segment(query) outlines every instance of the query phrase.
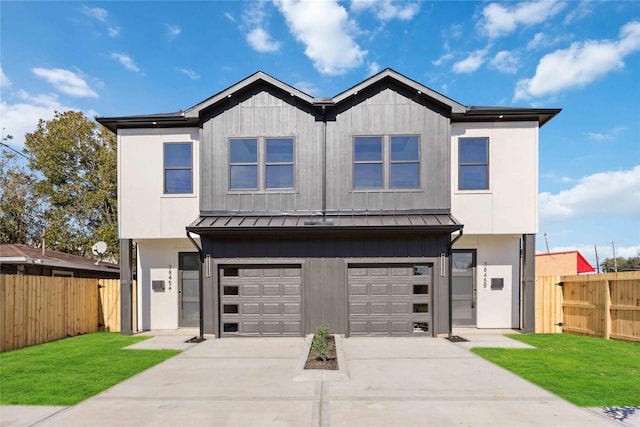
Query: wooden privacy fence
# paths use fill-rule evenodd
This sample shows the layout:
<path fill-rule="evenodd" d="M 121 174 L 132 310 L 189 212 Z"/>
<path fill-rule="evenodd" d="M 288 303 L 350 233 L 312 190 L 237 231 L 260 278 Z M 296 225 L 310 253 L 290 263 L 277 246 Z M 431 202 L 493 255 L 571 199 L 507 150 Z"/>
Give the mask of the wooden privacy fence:
<path fill-rule="evenodd" d="M 625 272 L 604 274 L 565 276 L 545 276 L 536 278 L 536 333 L 568 333 L 640 342 L 640 272 Z"/>
<path fill-rule="evenodd" d="M 120 284 L 118 279 L 111 280 L 39 276 L 0 275 L 0 351 L 7 351 L 72 336 L 95 332 L 99 330 L 120 331 Z M 133 304 L 135 321 L 135 292 L 136 287 L 134 281 L 133 290 L 134 300 Z M 132 330 L 137 330 L 135 322 Z"/>

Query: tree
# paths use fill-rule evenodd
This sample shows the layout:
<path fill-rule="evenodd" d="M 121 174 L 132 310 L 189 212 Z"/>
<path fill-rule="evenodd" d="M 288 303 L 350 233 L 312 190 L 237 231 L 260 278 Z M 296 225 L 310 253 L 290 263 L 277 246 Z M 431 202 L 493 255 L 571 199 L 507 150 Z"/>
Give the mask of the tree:
<path fill-rule="evenodd" d="M 35 131 L 25 135 L 25 151 L 28 155 L 30 168 L 38 174 L 34 193 L 46 203 L 44 214 L 47 247 L 82 256 L 88 255 L 94 243 L 101 240 L 106 242 L 110 250 L 108 257 L 118 259 L 117 220 L 117 199 L 116 138 L 111 132 L 84 116 L 80 111 L 55 112 L 54 118 L 48 121 L 40 120 Z"/>
<path fill-rule="evenodd" d="M 35 245 L 41 240 L 43 221 L 42 212 L 42 204 L 38 202 L 34 193 L 36 177 L 26 168 L 20 164 L 14 153 L 4 146 L 0 158 L 0 244 L 17 243 Z"/>
<path fill-rule="evenodd" d="M 603 272 L 612 272 L 616 271 L 615 267 L 617 263 L 617 272 L 628 271 L 636 271 L 640 270 L 640 256 L 635 257 L 624 258 L 622 257 L 616 257 L 615 262 L 613 258 L 606 258 L 601 265 Z"/>

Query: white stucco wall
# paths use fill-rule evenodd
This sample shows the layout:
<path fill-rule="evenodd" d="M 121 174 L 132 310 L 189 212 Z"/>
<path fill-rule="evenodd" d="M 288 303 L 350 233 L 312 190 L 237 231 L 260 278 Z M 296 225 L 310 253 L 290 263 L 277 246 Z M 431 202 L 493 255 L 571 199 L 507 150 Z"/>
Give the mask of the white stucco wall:
<path fill-rule="evenodd" d="M 178 329 L 178 274 L 179 252 L 197 252 L 190 240 L 185 239 L 159 239 L 137 240 L 137 269 L 139 328 L 143 330 L 172 329 Z M 154 280 L 165 280 L 165 292 L 154 292 L 150 283 Z M 196 242 L 200 243 L 198 238 Z"/>
<path fill-rule="evenodd" d="M 538 122 L 507 122 L 505 123 L 461 123 L 452 125 L 451 149 L 452 159 L 451 189 L 452 193 L 452 213 L 464 226 L 464 234 L 537 234 L 538 225 Z M 464 137 L 489 137 L 489 190 L 458 190 L 458 139 Z"/>
<path fill-rule="evenodd" d="M 118 200 L 119 238 L 145 239 L 150 238 L 181 238 L 185 236 L 185 229 L 199 214 L 199 132 L 197 128 L 157 129 L 118 130 Z M 164 194 L 163 144 L 167 142 L 192 142 L 193 180 L 193 194 Z"/>
<path fill-rule="evenodd" d="M 469 235 L 465 234 L 454 245 L 453 249 L 475 249 L 477 256 L 477 264 L 475 277 L 477 293 L 477 328 L 520 328 L 520 235 Z M 491 278 L 504 278 L 504 290 L 491 290 Z"/>

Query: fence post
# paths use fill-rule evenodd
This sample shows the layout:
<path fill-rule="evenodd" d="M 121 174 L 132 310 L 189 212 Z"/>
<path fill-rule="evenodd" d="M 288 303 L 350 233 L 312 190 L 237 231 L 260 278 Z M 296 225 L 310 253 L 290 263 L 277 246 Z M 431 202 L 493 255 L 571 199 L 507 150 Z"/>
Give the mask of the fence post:
<path fill-rule="evenodd" d="M 604 339 L 610 339 L 611 329 L 611 297 L 610 286 L 610 282 L 607 278 L 605 281 L 604 291 L 605 293 L 604 306 Z"/>

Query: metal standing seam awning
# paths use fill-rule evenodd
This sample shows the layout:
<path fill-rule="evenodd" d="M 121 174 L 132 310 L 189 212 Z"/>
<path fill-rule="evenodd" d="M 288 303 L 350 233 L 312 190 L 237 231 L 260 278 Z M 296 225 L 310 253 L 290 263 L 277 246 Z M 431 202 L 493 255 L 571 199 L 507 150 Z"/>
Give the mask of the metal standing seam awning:
<path fill-rule="evenodd" d="M 240 214 L 206 215 L 200 216 L 187 227 L 187 231 L 199 234 L 291 232 L 355 232 L 360 231 L 385 232 L 449 233 L 462 229 L 463 225 L 458 222 L 451 214 L 434 213 L 369 213 L 329 214 L 324 217 L 320 215 L 274 214 Z"/>

